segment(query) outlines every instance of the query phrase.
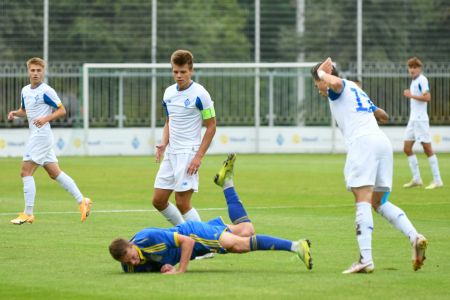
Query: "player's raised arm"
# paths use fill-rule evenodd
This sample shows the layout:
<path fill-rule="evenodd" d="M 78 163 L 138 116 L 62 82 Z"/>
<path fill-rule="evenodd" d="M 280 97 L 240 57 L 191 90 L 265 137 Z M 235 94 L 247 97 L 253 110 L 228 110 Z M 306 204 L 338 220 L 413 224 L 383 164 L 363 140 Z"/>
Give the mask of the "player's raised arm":
<path fill-rule="evenodd" d="M 342 91 L 343 87 L 343 82 L 341 78 L 332 74 L 334 68 L 333 63 L 330 57 L 328 57 L 320 66 L 317 71 L 317 75 L 319 79 L 324 81 L 327 84 L 328 88 L 332 89 L 335 92 L 339 93 Z"/>

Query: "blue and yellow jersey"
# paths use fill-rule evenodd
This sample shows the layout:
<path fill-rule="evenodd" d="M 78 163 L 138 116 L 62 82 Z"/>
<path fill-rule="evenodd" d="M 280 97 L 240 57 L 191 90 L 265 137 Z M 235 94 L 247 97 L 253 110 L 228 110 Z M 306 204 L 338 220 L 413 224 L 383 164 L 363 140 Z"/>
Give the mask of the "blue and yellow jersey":
<path fill-rule="evenodd" d="M 225 254 L 226 250 L 220 246 L 219 241 L 221 235 L 228 229 L 220 217 L 206 222 L 189 221 L 173 227 L 165 229 L 161 228 L 146 228 L 140 231 L 130 240 L 137 249 L 141 259 L 141 264 L 137 266 L 129 266 L 121 264 L 125 272 L 158 272 L 163 264 L 175 265 L 180 261 L 181 255 L 181 249 L 179 245 L 178 238 L 178 234 L 188 236 L 195 240 L 194 248 L 192 254 L 191 259 L 212 252 Z"/>

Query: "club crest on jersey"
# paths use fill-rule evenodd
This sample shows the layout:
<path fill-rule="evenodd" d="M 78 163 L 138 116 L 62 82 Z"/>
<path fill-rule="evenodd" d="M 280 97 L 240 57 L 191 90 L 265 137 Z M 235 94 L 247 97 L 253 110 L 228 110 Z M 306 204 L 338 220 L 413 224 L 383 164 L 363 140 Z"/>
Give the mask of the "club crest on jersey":
<path fill-rule="evenodd" d="M 37 95 L 33 98 L 35 99 L 35 103 L 37 103 L 39 100 L 39 95 Z"/>
<path fill-rule="evenodd" d="M 187 98 L 184 102 L 185 107 L 188 107 L 190 103 L 190 100 Z"/>

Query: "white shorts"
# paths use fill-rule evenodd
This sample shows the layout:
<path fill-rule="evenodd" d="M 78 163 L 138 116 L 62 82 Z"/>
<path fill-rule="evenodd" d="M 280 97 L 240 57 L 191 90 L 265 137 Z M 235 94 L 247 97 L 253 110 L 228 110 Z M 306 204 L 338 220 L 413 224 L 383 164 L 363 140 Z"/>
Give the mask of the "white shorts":
<path fill-rule="evenodd" d="M 431 143 L 431 136 L 429 130 L 429 122 L 427 121 L 409 121 L 407 125 L 404 137 L 405 142 L 406 141 L 417 141 L 423 143 Z"/>
<path fill-rule="evenodd" d="M 193 153 L 166 153 L 158 171 L 153 188 L 172 190 L 176 192 L 181 192 L 191 190 L 198 191 L 199 181 L 198 173 L 191 175 L 187 174 L 187 170 L 196 153 L 192 152 Z"/>
<path fill-rule="evenodd" d="M 391 191 L 392 186 L 393 168 L 393 153 L 392 146 L 389 139 L 383 135 L 372 135 L 360 137 L 350 145 L 347 156 L 344 173 L 347 188 L 350 192 L 352 188 L 367 186 L 374 186 L 374 191 L 381 192 L 386 192 Z"/>
<path fill-rule="evenodd" d="M 39 165 L 43 166 L 49 163 L 57 163 L 58 161 L 56 157 L 55 153 L 53 149 L 53 135 L 39 135 L 41 136 L 32 135 L 29 139 L 26 146 L 25 152 L 23 156 L 23 161 L 32 161 Z"/>

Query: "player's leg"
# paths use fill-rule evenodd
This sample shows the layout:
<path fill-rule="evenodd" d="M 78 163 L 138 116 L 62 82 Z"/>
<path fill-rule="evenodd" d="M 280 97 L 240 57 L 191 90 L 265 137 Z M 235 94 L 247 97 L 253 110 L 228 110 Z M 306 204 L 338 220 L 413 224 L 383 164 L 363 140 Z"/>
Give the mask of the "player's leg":
<path fill-rule="evenodd" d="M 196 209 L 192 207 L 192 196 L 194 191 L 192 190 L 187 190 L 189 191 L 175 192 L 175 197 L 176 205 L 178 209 L 181 213 L 184 220 L 187 221 L 201 221 L 201 219 Z"/>
<path fill-rule="evenodd" d="M 22 161 L 21 174 L 23 185 L 24 199 L 25 205 L 24 212 L 20 213 L 18 217 L 11 220 L 11 224 L 20 225 L 26 223 L 32 223 L 35 218 L 33 214 L 36 192 L 36 187 L 33 175 L 35 171 L 39 166 L 39 165 L 29 159 L 28 161 Z"/>
<path fill-rule="evenodd" d="M 254 233 L 254 228 L 242 203 L 234 187 L 233 179 L 234 171 L 234 166 L 236 158 L 236 154 L 229 154 L 227 158 L 223 163 L 222 167 L 216 175 L 214 180 L 217 185 L 223 188 L 223 192 L 226 200 L 229 217 L 233 224 L 228 226 L 235 235 L 242 236 L 252 236 Z"/>
<path fill-rule="evenodd" d="M 356 262 L 348 269 L 343 272 L 344 274 L 357 273 L 371 273 L 374 269 L 374 265 L 372 255 L 372 234 L 374 226 L 371 208 L 371 198 L 373 191 L 373 186 L 364 186 L 366 187 L 352 188 L 356 203 L 356 215 L 355 219 L 356 231 L 356 235 L 360 253 L 360 259 Z"/>
<path fill-rule="evenodd" d="M 184 220 L 180 212 L 176 206 L 170 202 L 169 203 L 169 198 L 172 193 L 172 190 L 157 188 L 155 188 L 154 191 L 152 203 L 155 208 L 168 220 L 171 224 L 176 225 L 180 224 L 184 222 Z"/>
<path fill-rule="evenodd" d="M 356 236 L 360 253 L 360 259 L 349 268 L 343 272 L 344 274 L 370 272 L 374 271 L 374 265 L 372 257 L 372 234 L 374 225 L 371 207 L 371 201 L 373 190 L 375 184 L 378 165 L 378 160 L 377 155 L 381 146 L 379 145 L 385 141 L 378 137 L 370 136 L 360 138 L 352 144 L 348 151 L 344 172 L 347 189 L 353 193 L 355 202 L 355 218 Z"/>
<path fill-rule="evenodd" d="M 375 192 L 373 198 L 373 205 L 377 212 L 392 224 L 396 228 L 404 234 L 410 241 L 412 248 L 412 261 L 413 269 L 416 270 L 420 269 L 426 258 L 425 253 L 428 243 L 427 239 L 421 234 L 417 232 L 417 231 L 403 210 L 390 202 L 388 199 L 390 192 Z"/>
<path fill-rule="evenodd" d="M 192 205 L 192 197 L 193 193 L 198 191 L 199 183 L 199 174 L 195 173 L 191 175 L 187 173 L 187 171 L 192 160 L 195 156 L 195 152 L 191 153 L 184 153 L 172 155 L 171 159 L 174 175 L 174 186 L 176 206 L 181 213 L 184 221 L 202 221 L 196 209 Z"/>
<path fill-rule="evenodd" d="M 439 188 L 443 187 L 443 183 L 440 174 L 439 166 L 437 157 L 433 152 L 431 143 L 422 143 L 422 144 L 424 151 L 428 158 L 430 166 L 433 176 L 433 182 L 425 188 L 428 189 L 432 189 Z"/>
<path fill-rule="evenodd" d="M 88 198 L 84 197 L 74 180 L 68 175 L 60 169 L 59 165 L 55 157 L 54 159 L 50 160 L 52 162 L 47 163 L 43 166 L 47 173 L 48 173 L 49 177 L 58 182 L 66 191 L 70 193 L 77 202 L 79 206 L 79 209 L 81 213 L 81 221 L 83 222 L 86 220 L 90 213 L 92 201 Z"/>
<path fill-rule="evenodd" d="M 184 222 L 184 220 L 180 212 L 176 206 L 170 202 L 169 203 L 169 198 L 173 191 L 175 187 L 175 182 L 174 169 L 171 160 L 174 155 L 167 153 L 162 161 L 159 169 L 155 179 L 154 187 L 154 191 L 152 201 L 153 206 L 173 225 L 177 225 Z"/>
<path fill-rule="evenodd" d="M 403 187 L 406 188 L 410 188 L 418 186 L 422 186 L 423 183 L 421 178 L 418 160 L 417 157 L 412 150 L 414 143 L 414 141 L 409 140 L 405 140 L 404 143 L 404 152 L 407 156 L 408 162 L 412 175 L 413 178 L 409 182 L 404 184 Z"/>
<path fill-rule="evenodd" d="M 229 252 L 234 253 L 244 253 L 252 251 L 262 251 L 266 250 L 285 251 L 293 252 L 297 254 L 305 264 L 308 270 L 312 268 L 312 260 L 309 247 L 311 242 L 303 239 L 296 242 L 266 235 L 256 235 L 249 237 L 242 237 L 225 231 L 221 236 L 219 240 L 220 245 Z"/>

